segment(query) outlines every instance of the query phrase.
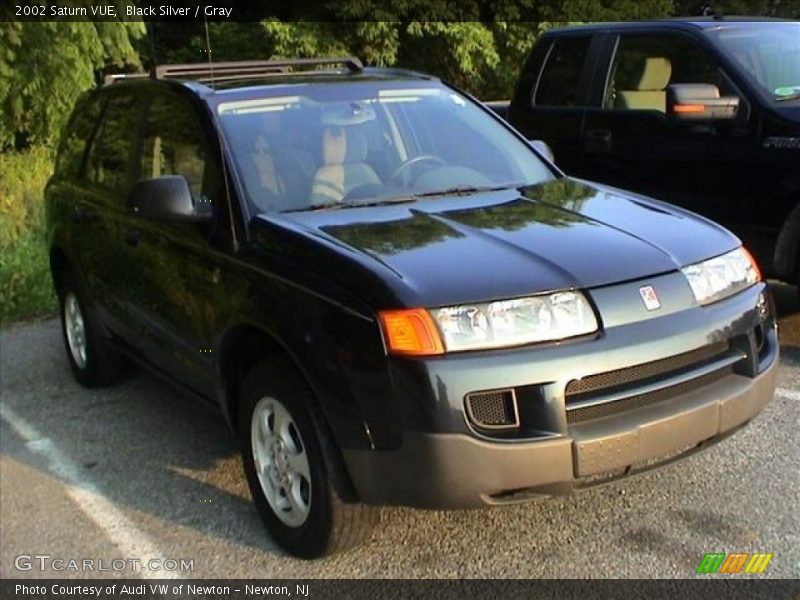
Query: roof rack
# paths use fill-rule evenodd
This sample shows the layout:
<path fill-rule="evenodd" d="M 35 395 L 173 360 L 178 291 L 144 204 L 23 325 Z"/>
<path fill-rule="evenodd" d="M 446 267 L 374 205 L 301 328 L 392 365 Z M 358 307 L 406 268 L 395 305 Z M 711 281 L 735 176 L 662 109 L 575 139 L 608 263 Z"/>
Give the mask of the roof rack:
<path fill-rule="evenodd" d="M 346 67 L 350 73 L 360 73 L 363 69 L 363 65 L 357 57 L 326 57 L 322 58 L 311 58 L 201 63 L 165 65 L 158 65 L 149 73 L 118 74 L 105 76 L 106 85 L 122 80 L 147 78 L 156 79 L 185 79 L 201 82 L 219 82 L 279 75 L 307 74 L 315 71 L 312 67 L 342 65 Z"/>

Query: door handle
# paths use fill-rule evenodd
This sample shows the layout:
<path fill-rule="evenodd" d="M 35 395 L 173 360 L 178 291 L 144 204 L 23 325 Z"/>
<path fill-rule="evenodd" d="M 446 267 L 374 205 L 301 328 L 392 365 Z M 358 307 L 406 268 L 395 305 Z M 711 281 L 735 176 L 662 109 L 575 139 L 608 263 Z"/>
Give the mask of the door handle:
<path fill-rule="evenodd" d="M 612 147 L 612 131 L 605 129 L 591 129 L 586 131 L 585 144 L 585 149 L 587 152 L 602 153 L 607 153 L 611 151 Z"/>
<path fill-rule="evenodd" d="M 141 231 L 136 228 L 129 228 L 125 231 L 124 238 L 126 243 L 131 246 L 137 246 L 139 242 L 141 235 Z"/>

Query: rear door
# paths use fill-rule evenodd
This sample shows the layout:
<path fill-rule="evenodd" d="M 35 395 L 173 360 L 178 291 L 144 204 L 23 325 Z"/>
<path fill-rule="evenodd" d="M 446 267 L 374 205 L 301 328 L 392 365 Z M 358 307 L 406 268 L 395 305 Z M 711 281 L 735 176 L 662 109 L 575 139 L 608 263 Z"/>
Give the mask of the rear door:
<path fill-rule="evenodd" d="M 127 305 L 127 277 L 120 267 L 120 220 L 124 215 L 127 198 L 132 184 L 136 138 L 141 116 L 141 99 L 133 90 L 113 90 L 108 93 L 101 119 L 88 150 L 79 180 L 80 200 L 76 205 L 72 218 L 79 226 L 76 230 L 81 237 L 77 242 L 81 249 L 80 260 L 85 278 L 84 284 L 90 289 L 98 314 L 119 340 L 130 340 L 134 327 Z"/>
<path fill-rule="evenodd" d="M 584 110 L 588 97 L 593 71 L 592 47 L 593 39 L 591 33 L 582 32 L 578 34 L 560 35 L 538 45 L 529 59 L 516 89 L 509 116 L 510 122 L 529 139 L 545 140 L 552 148 L 558 166 L 568 173 L 580 172 L 581 148 L 580 140 Z"/>
<path fill-rule="evenodd" d="M 745 98 L 708 49 L 697 39 L 681 31 L 646 31 L 638 30 L 607 36 L 603 73 L 605 84 L 596 86 L 592 93 L 591 106 L 586 110 L 581 176 L 635 191 L 678 204 L 721 222 L 735 222 L 739 217 L 742 189 L 750 187 L 746 170 L 741 168 L 751 151 L 753 132 L 748 121 L 749 108 Z M 677 121 L 666 116 L 666 89 L 669 84 L 702 83 L 717 85 L 722 96 L 737 96 L 742 99 L 737 119 L 701 122 Z"/>

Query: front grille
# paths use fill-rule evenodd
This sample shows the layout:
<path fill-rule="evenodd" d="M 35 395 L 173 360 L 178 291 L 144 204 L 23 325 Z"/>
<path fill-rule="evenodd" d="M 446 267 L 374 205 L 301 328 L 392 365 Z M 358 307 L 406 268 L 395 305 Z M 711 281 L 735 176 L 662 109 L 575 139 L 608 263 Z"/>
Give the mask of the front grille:
<path fill-rule="evenodd" d="M 676 385 L 656 391 L 644 394 L 635 395 L 616 401 L 592 405 L 567 411 L 567 423 L 574 424 L 599 419 L 623 412 L 650 405 L 672 397 L 692 391 L 720 380 L 733 373 L 733 367 L 730 366 Z"/>
<path fill-rule="evenodd" d="M 597 392 L 621 391 L 628 387 L 633 387 L 675 374 L 688 368 L 697 366 L 719 357 L 729 351 L 730 343 L 726 341 L 706 346 L 695 350 L 670 357 L 634 366 L 589 376 L 584 378 L 570 381 L 565 390 L 567 405 L 593 396 L 602 395 Z"/>
<path fill-rule="evenodd" d="M 470 421 L 477 427 L 484 429 L 505 429 L 518 427 L 518 414 L 514 390 L 504 390 L 481 392 L 468 394 L 465 399 L 467 415 Z"/>

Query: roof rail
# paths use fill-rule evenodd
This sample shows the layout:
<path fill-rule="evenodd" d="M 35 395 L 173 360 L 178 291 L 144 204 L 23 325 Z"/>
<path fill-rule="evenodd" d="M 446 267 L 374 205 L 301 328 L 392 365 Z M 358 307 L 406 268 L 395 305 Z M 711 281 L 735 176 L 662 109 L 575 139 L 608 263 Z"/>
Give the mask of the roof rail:
<path fill-rule="evenodd" d="M 201 82 L 227 81 L 277 75 L 305 74 L 315 70 L 309 67 L 343 65 L 352 73 L 360 73 L 363 69 L 363 65 L 357 57 L 324 57 L 322 58 L 310 58 L 200 63 L 165 65 L 157 65 L 149 74 L 141 73 L 110 75 L 105 78 L 106 85 L 125 79 L 136 79 L 149 77 L 153 79 L 186 79 Z"/>
<path fill-rule="evenodd" d="M 121 80 L 128 79 L 138 79 L 149 78 L 151 75 L 148 73 L 139 72 L 141 73 L 112 74 L 104 76 L 104 85 L 109 85 Z"/>

